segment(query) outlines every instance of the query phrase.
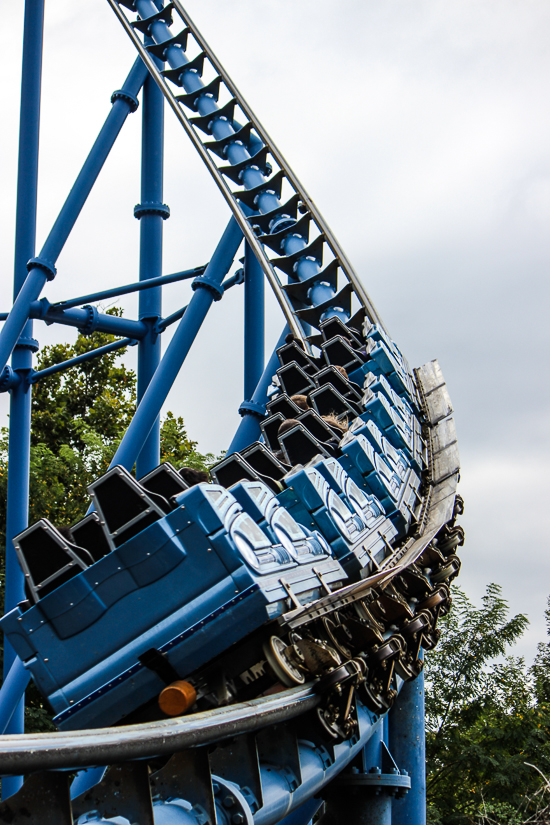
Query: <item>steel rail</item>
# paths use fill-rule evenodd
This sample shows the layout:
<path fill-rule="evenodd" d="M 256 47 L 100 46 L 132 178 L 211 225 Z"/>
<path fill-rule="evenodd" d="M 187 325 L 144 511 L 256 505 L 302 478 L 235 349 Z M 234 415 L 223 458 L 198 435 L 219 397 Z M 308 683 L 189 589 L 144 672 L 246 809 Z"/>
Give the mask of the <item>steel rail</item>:
<path fill-rule="evenodd" d="M 339 243 L 309 195 L 265 129 L 261 124 L 232 80 L 218 59 L 181 4 L 180 0 L 172 0 L 173 5 L 191 31 L 192 35 L 203 50 L 242 110 L 275 160 L 284 173 L 291 185 L 302 198 L 319 229 L 336 258 L 342 263 L 342 268 L 368 313 L 372 321 L 380 326 L 389 334 L 368 294 Z"/>
<path fill-rule="evenodd" d="M 107 0 L 122 24 L 144 62 L 211 174 L 234 215 L 247 241 L 254 251 L 293 333 L 306 344 L 305 338 L 300 325 L 296 320 L 295 313 L 286 295 L 262 244 L 258 239 L 232 191 L 165 80 L 151 55 L 141 41 L 116 0 Z M 295 191 L 306 205 L 311 216 L 342 269 L 371 320 L 387 331 L 373 303 L 338 242 L 308 194 L 248 105 L 239 91 L 178 0 L 173 0 L 172 4 L 211 64 L 253 127 Z"/>
<path fill-rule="evenodd" d="M 0 775 L 17 775 L 57 769 L 76 769 L 96 765 L 112 764 L 170 754 L 184 749 L 212 743 L 240 734 L 256 731 L 264 727 L 292 719 L 314 708 L 320 701 L 320 696 L 314 692 L 313 684 L 308 684 L 270 696 L 181 718 L 125 726 L 38 734 L 8 735 L 0 736 Z"/>
<path fill-rule="evenodd" d="M 165 82 L 154 60 L 141 42 L 116 0 L 108 0 L 109 4 L 122 24 L 156 83 L 163 92 L 170 106 L 191 140 L 228 204 L 244 236 L 254 251 L 268 280 L 292 332 L 301 340 L 305 342 L 303 333 L 288 302 L 277 277 L 267 257 L 262 245 L 253 231 L 244 214 L 238 206 L 231 190 L 204 146 L 169 88 Z"/>

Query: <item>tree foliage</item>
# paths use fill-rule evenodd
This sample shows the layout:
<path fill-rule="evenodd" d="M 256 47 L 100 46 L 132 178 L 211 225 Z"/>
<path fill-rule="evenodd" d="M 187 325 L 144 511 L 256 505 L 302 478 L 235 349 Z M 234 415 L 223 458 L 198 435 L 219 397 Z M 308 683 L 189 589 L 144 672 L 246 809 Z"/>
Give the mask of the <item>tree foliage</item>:
<path fill-rule="evenodd" d="M 507 604 L 498 585 L 490 584 L 479 609 L 458 588 L 454 593 L 453 609 L 442 623 L 443 634 L 439 645 L 427 658 L 426 674 L 427 750 L 427 788 L 432 822 L 446 824 L 479 822 L 490 813 L 497 822 L 514 824 L 530 811 L 530 798 L 540 785 L 540 775 L 529 764 L 535 765 L 548 775 L 550 768 L 550 705 L 547 700 L 550 653 L 549 644 L 541 644 L 534 665 L 528 668 L 523 659 L 506 655 L 509 649 L 522 635 L 529 623 L 522 613 L 509 619 Z"/>

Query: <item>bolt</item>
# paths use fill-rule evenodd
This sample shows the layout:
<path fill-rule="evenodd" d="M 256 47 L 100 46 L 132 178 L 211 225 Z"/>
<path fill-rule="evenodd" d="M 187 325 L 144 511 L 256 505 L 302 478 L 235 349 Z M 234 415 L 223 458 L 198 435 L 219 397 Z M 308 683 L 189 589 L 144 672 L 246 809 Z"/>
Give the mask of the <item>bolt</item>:
<path fill-rule="evenodd" d="M 235 803 L 235 798 L 231 795 L 227 795 L 223 801 L 223 804 L 225 808 L 231 808 Z"/>
<path fill-rule="evenodd" d="M 235 813 L 231 818 L 231 822 L 235 825 L 242 825 L 244 822 L 244 817 L 242 813 Z"/>

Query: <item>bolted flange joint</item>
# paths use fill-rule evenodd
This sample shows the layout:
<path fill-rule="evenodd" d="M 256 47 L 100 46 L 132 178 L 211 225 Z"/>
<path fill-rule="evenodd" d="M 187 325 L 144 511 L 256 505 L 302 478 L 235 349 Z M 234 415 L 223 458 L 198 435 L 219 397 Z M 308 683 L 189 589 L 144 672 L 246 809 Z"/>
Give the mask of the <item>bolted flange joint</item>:
<path fill-rule="evenodd" d="M 0 392 L 6 392 L 20 384 L 22 379 L 20 374 L 13 370 L 11 366 L 6 365 L 0 374 Z"/>
<path fill-rule="evenodd" d="M 164 221 L 170 217 L 170 209 L 168 205 L 158 202 L 145 202 L 141 204 L 137 204 L 134 208 L 134 217 L 138 220 L 147 215 L 159 215 Z"/>
<path fill-rule="evenodd" d="M 29 273 L 32 269 L 36 268 L 40 269 L 45 272 L 48 282 L 54 279 L 57 273 L 55 266 L 50 262 L 42 258 L 35 257 L 30 259 L 27 263 L 27 270 Z"/>
<path fill-rule="evenodd" d="M 388 773 L 382 773 L 380 768 L 375 767 L 370 769 L 368 773 L 356 772 L 341 774 L 337 779 L 338 786 L 344 785 L 370 787 L 378 796 L 381 792 L 385 792 L 392 796 L 401 797 L 405 795 L 411 787 L 411 779 L 406 770 L 394 769 Z"/>
<path fill-rule="evenodd" d="M 18 340 L 16 344 L 15 349 L 22 349 L 29 350 L 34 353 L 39 350 L 39 343 L 37 339 L 31 337 L 27 337 L 21 336 Z"/>
<path fill-rule="evenodd" d="M 241 404 L 237 412 L 243 417 L 248 414 L 253 415 L 260 419 L 264 419 L 266 415 L 266 409 L 265 405 L 251 401 L 245 399 Z"/>
<path fill-rule="evenodd" d="M 224 288 L 216 282 L 204 276 L 199 276 L 193 280 L 191 286 L 194 292 L 198 288 L 205 288 L 212 293 L 214 301 L 220 301 L 224 294 Z"/>
<path fill-rule="evenodd" d="M 80 331 L 83 335 L 89 335 L 93 333 L 97 327 L 99 320 L 99 314 L 97 308 L 90 305 L 86 305 L 81 308 L 87 313 L 87 317 L 84 323 L 79 327 Z"/>
<path fill-rule="evenodd" d="M 137 110 L 139 106 L 139 102 L 137 98 L 129 93 L 122 90 L 115 90 L 111 96 L 111 103 L 114 104 L 116 100 L 122 100 L 128 104 L 129 109 L 132 114 Z"/>

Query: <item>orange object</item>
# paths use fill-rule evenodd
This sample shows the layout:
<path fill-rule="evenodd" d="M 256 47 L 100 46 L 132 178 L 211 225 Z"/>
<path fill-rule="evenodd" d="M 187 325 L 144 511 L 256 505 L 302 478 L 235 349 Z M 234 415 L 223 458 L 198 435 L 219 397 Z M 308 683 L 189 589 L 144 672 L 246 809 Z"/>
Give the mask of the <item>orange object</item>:
<path fill-rule="evenodd" d="M 189 710 L 195 702 L 197 696 L 195 688 L 187 681 L 180 680 L 174 682 L 163 689 L 159 696 L 158 703 L 161 710 L 169 716 L 177 716 L 182 714 Z"/>

